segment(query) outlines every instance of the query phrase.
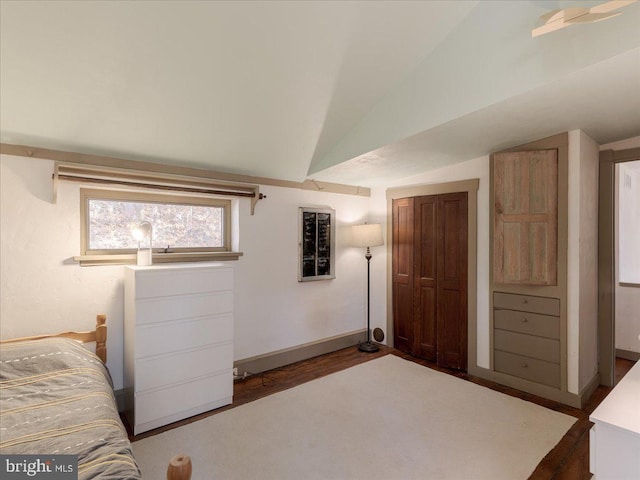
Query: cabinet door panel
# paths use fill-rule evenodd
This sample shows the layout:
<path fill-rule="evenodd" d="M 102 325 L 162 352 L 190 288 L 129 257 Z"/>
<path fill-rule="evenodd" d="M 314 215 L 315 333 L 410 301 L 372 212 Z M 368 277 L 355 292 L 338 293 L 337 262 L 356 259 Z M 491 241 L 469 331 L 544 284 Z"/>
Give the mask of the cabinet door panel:
<path fill-rule="evenodd" d="M 494 282 L 498 284 L 542 285 L 557 285 L 557 149 L 501 153 L 493 155 L 494 177 L 494 243 L 493 247 L 494 259 Z"/>

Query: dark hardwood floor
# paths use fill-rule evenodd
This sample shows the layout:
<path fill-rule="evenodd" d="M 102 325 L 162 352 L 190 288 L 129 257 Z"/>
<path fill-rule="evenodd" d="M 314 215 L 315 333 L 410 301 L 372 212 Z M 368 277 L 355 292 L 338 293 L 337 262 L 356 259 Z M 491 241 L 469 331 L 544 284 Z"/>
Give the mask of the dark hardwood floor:
<path fill-rule="evenodd" d="M 201 419 L 295 386 L 388 354 L 392 354 L 475 383 L 499 392 L 541 405 L 577 418 L 576 422 L 558 444 L 540 463 L 529 478 L 535 480 L 586 480 L 592 478 L 589 469 L 589 430 L 593 424 L 588 419 L 591 412 L 595 409 L 612 389 L 605 387 L 598 387 L 584 408 L 577 409 L 457 371 L 440 368 L 429 362 L 413 357 L 394 349 L 382 346 L 378 353 L 363 353 L 352 347 L 249 377 L 234 384 L 234 400 L 232 405 L 209 412 L 130 438 L 134 441 Z M 616 382 L 633 366 L 634 362 L 616 358 Z M 130 432 L 129 426 L 125 424 Z"/>

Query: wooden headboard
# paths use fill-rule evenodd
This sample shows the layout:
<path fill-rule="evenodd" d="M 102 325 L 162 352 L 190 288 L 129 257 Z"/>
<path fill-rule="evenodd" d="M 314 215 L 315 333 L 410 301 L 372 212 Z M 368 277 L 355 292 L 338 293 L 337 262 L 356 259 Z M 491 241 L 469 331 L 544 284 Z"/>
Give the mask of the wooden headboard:
<path fill-rule="evenodd" d="M 85 343 L 96 342 L 96 355 L 100 358 L 103 363 L 106 363 L 107 355 L 107 350 L 106 346 L 107 334 L 106 315 L 100 313 L 96 318 L 96 328 L 94 331 L 76 332 L 67 332 L 18 338 L 1 341 L 0 343 L 11 343 L 21 341 L 34 340 L 46 338 L 59 337 L 70 338 Z"/>

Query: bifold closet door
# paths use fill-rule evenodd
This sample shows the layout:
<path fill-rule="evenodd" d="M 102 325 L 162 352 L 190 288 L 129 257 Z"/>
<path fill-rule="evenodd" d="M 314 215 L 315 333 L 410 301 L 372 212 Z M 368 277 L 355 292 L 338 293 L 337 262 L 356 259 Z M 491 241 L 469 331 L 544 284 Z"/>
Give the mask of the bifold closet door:
<path fill-rule="evenodd" d="M 449 368 L 466 369 L 467 329 L 467 193 L 459 193 L 425 196 L 393 200 L 393 287 L 394 339 L 396 348 Z"/>

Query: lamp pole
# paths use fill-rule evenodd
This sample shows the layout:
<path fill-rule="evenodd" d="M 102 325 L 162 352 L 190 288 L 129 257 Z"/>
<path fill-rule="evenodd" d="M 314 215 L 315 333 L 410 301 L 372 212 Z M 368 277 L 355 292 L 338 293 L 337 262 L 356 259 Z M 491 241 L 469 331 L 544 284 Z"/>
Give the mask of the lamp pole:
<path fill-rule="evenodd" d="M 370 327 L 370 261 L 372 257 L 369 246 L 367 246 L 366 254 L 365 257 L 367 261 L 367 342 L 359 344 L 359 350 L 365 352 L 375 352 L 379 350 L 378 346 L 371 342 L 370 336 L 371 332 Z"/>

